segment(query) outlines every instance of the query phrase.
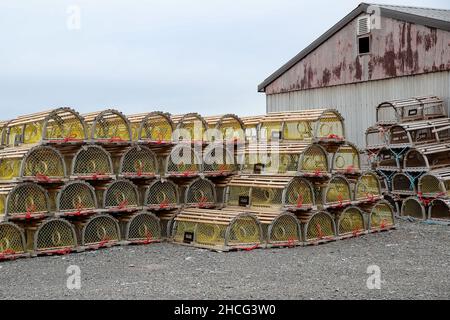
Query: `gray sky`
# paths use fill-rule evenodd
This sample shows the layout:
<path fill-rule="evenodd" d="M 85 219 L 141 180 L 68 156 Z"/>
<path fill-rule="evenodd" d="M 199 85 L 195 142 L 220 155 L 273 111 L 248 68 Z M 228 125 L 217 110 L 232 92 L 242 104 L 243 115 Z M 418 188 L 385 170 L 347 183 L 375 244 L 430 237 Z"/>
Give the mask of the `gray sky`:
<path fill-rule="evenodd" d="M 239 115 L 262 114 L 266 111 L 264 95 L 257 92 L 256 86 L 273 72 L 314 40 L 358 5 L 360 1 L 346 0 L 333 1 L 253 0 L 232 1 L 227 0 L 31 0 L 0 0 L 0 120 L 10 119 L 18 115 L 69 105 L 82 113 L 107 108 L 116 108 L 127 114 L 158 110 L 174 113 L 198 112 L 204 115 L 234 113 Z M 386 0 L 381 3 L 445 8 L 449 7 L 447 0 Z M 80 30 L 70 30 L 67 25 L 72 12 L 67 7 L 77 5 L 81 11 Z"/>

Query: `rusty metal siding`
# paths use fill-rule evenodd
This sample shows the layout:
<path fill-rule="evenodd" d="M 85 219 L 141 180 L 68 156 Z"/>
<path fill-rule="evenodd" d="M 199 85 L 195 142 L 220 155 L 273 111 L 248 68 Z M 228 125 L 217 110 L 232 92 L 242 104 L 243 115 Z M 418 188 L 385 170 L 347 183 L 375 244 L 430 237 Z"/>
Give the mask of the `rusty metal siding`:
<path fill-rule="evenodd" d="M 356 19 L 351 22 L 314 51 L 277 79 L 266 87 L 266 94 L 271 94 L 356 83 L 372 80 L 378 80 L 408 75 L 429 73 L 439 71 L 450 70 L 450 32 L 383 17 L 381 17 L 381 29 L 371 31 L 372 42 L 371 54 L 358 56 L 357 50 Z"/>
<path fill-rule="evenodd" d="M 416 96 L 433 94 L 443 98 L 448 108 L 450 100 L 450 72 L 446 71 L 412 76 L 400 77 L 396 78 L 330 87 L 276 94 L 266 96 L 267 108 L 267 112 L 297 110 L 316 108 L 335 108 L 339 110 L 345 118 L 347 138 L 361 147 L 365 146 L 364 134 L 366 129 L 375 123 L 375 118 L 376 114 L 375 110 L 377 105 L 384 101 L 400 98 L 406 98 Z"/>

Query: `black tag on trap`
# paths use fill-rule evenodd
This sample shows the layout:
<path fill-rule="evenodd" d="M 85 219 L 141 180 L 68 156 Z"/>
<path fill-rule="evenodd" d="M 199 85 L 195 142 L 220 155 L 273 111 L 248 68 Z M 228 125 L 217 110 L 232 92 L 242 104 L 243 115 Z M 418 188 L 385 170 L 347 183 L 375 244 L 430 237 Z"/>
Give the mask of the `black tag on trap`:
<path fill-rule="evenodd" d="M 255 164 L 254 167 L 254 174 L 261 174 L 265 166 L 263 165 L 265 164 L 258 163 L 260 164 Z"/>
<path fill-rule="evenodd" d="M 249 204 L 249 196 L 240 196 L 239 199 L 239 206 L 244 207 L 248 206 Z"/>
<path fill-rule="evenodd" d="M 192 232 L 185 232 L 184 235 L 184 243 L 191 244 L 194 240 L 194 233 Z"/>

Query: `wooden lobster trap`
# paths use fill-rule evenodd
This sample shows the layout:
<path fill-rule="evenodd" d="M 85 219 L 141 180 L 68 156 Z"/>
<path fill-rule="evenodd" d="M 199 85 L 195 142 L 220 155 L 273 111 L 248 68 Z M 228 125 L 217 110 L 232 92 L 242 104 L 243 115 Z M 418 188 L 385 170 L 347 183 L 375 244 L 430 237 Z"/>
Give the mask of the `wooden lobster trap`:
<path fill-rule="evenodd" d="M 303 215 L 299 217 L 303 227 L 303 241 L 307 244 L 317 244 L 324 243 L 336 240 L 336 225 L 335 220 L 329 212 L 325 211 L 318 211 L 313 213 L 310 215 Z"/>
<path fill-rule="evenodd" d="M 77 237 L 73 225 L 67 220 L 60 218 L 47 218 L 47 219 L 30 223 L 28 223 L 24 226 L 26 235 L 27 249 L 33 256 L 44 255 L 62 255 L 70 253 L 77 250 Z"/>
<path fill-rule="evenodd" d="M 418 187 L 418 194 L 426 198 L 445 198 L 450 196 L 450 168 L 440 168 L 442 169 L 437 169 L 424 174 L 419 180 Z"/>
<path fill-rule="evenodd" d="M 189 178 L 196 177 L 203 171 L 202 160 L 202 150 L 197 148 L 193 148 L 187 144 L 178 144 L 174 146 L 170 154 L 166 157 L 165 162 L 165 168 L 164 173 L 166 177 L 179 178 Z"/>
<path fill-rule="evenodd" d="M 173 210 L 171 211 L 158 212 L 158 218 L 160 219 L 161 229 L 161 235 L 162 239 L 166 240 L 170 240 L 172 237 L 173 226 L 175 219 L 178 214 L 178 211 Z"/>
<path fill-rule="evenodd" d="M 15 224 L 10 222 L 0 222 L 0 262 L 6 260 L 13 260 L 19 258 L 28 256 L 27 251 L 24 232 L 22 228 Z"/>
<path fill-rule="evenodd" d="M 314 109 L 310 110 L 294 111 L 285 112 L 269 113 L 261 118 L 259 129 L 259 139 L 262 141 L 272 141 L 272 140 L 317 142 L 329 144 L 339 144 L 343 142 L 345 138 L 344 119 L 337 110 L 327 109 Z"/>
<path fill-rule="evenodd" d="M 208 132 L 207 139 L 209 142 L 220 143 L 237 143 L 237 144 L 246 142 L 245 130 L 245 126 L 243 122 L 237 115 L 231 114 L 225 114 L 227 115 L 205 117 L 205 120 L 208 124 L 209 131 Z"/>
<path fill-rule="evenodd" d="M 238 160 L 241 164 L 241 172 L 247 174 L 265 174 L 274 175 L 281 174 L 296 175 L 319 178 L 325 178 L 330 176 L 329 171 L 328 152 L 320 145 L 315 143 L 311 144 L 305 143 L 283 143 L 279 144 L 250 144 L 243 150 L 238 150 Z"/>
<path fill-rule="evenodd" d="M 177 185 L 171 181 L 167 180 L 159 179 L 150 184 L 147 188 L 145 193 L 144 208 L 150 211 L 172 211 L 180 208 L 180 200 L 179 189 Z"/>
<path fill-rule="evenodd" d="M 172 145 L 172 136 L 174 129 L 174 124 L 171 118 L 170 114 L 162 112 L 157 111 L 153 112 L 127 116 L 131 124 L 133 141 L 149 145 L 159 146 Z"/>
<path fill-rule="evenodd" d="M 217 251 L 244 250 L 255 249 L 259 247 L 263 244 L 263 238 L 261 224 L 257 217 L 250 213 L 246 213 L 245 210 L 239 211 L 230 211 L 192 208 L 181 211 L 176 217 L 173 226 L 173 236 L 172 238 L 174 242 Z"/>
<path fill-rule="evenodd" d="M 121 244 L 121 237 L 119 221 L 110 215 L 106 214 L 97 214 L 89 217 L 81 217 L 74 220 L 71 222 L 74 224 L 77 235 L 79 247 L 83 250 L 97 250 L 103 248 Z"/>
<path fill-rule="evenodd" d="M 114 213 L 119 214 L 135 212 L 142 210 L 142 208 L 140 200 L 138 187 L 130 181 L 126 179 L 121 179 L 110 182 L 105 188 L 98 187 L 97 190 L 98 195 L 102 200 L 102 205 L 103 209 L 110 213 Z"/>
<path fill-rule="evenodd" d="M 400 212 L 400 215 L 406 217 L 411 217 L 420 220 L 427 220 L 427 214 L 425 206 L 425 204 L 422 200 L 415 196 L 411 196 L 403 200 Z"/>
<path fill-rule="evenodd" d="M 336 218 L 336 225 L 337 236 L 341 239 L 355 237 L 367 234 L 367 224 L 368 222 L 363 211 L 359 207 L 351 206 L 346 208 L 339 212 Z"/>
<path fill-rule="evenodd" d="M 303 245 L 302 234 L 302 230 L 300 222 L 294 214 L 289 212 L 269 211 L 260 211 L 256 212 L 250 211 L 256 215 L 261 224 L 264 239 L 267 247 L 294 247 Z"/>
<path fill-rule="evenodd" d="M 26 181 L 42 183 L 61 183 L 65 181 L 66 175 L 66 164 L 63 155 L 56 149 L 50 146 L 39 145 L 35 146 L 28 145 L 18 147 L 6 148 L 0 151 L 0 181 L 5 182 L 11 182 Z"/>
<path fill-rule="evenodd" d="M 72 161 L 71 170 L 71 179 L 80 180 L 88 180 L 92 181 L 103 180 L 110 180 L 115 178 L 112 159 L 110 153 L 102 147 L 98 145 L 87 145 L 82 147 L 75 155 Z"/>
<path fill-rule="evenodd" d="M 216 193 L 215 186 L 210 180 L 203 178 L 197 178 L 188 185 L 184 193 L 184 206 L 190 208 L 213 208 L 217 207 L 217 198 Z"/>
<path fill-rule="evenodd" d="M 235 174 L 239 169 L 238 160 L 235 155 L 234 145 L 227 145 L 216 143 L 211 143 L 204 149 L 203 154 L 203 174 L 208 177 L 226 177 Z"/>
<path fill-rule="evenodd" d="M 64 185 L 59 191 L 56 198 L 56 215 L 61 216 L 80 216 L 91 215 L 99 211 L 95 190 L 91 185 L 83 181 L 73 181 Z"/>
<path fill-rule="evenodd" d="M 428 218 L 432 220 L 435 220 L 450 221 L 450 200 L 446 199 L 436 199 L 432 201 L 430 206 L 428 210 Z"/>
<path fill-rule="evenodd" d="M 7 195 L 5 203 L 5 215 L 7 220 L 32 220 L 45 218 L 51 214 L 51 204 L 48 192 L 36 183 L 25 182 L 17 184 L 14 186 L 11 185 L 2 191 L 10 189 Z"/>
<path fill-rule="evenodd" d="M 429 119 L 436 118 L 446 117 L 446 112 L 444 104 L 442 100 L 435 96 L 425 96 L 421 97 L 416 97 L 405 99 L 401 99 L 383 102 L 377 108 L 376 114 L 377 124 L 380 125 L 386 125 L 406 122 Z"/>
<path fill-rule="evenodd" d="M 405 171 L 412 172 L 427 172 L 436 169 L 444 168 L 450 166 L 450 143 L 437 143 L 435 144 L 430 144 L 422 146 L 418 146 L 410 150 L 405 154 L 403 162 L 403 167 Z"/>
<path fill-rule="evenodd" d="M 386 133 L 389 128 L 390 127 L 387 128 L 379 126 L 372 126 L 367 129 L 365 133 L 366 147 L 366 149 L 375 152 L 387 145 L 388 145 L 387 135 Z"/>
<path fill-rule="evenodd" d="M 89 137 L 90 141 L 100 144 L 106 147 L 110 147 L 113 145 L 129 144 L 132 140 L 132 132 L 130 123 L 125 115 L 118 111 L 113 109 L 109 109 L 103 111 L 90 113 L 84 115 L 85 120 L 89 128 Z"/>
<path fill-rule="evenodd" d="M 123 239 L 127 244 L 149 244 L 162 241 L 162 237 L 161 224 L 160 220 L 157 216 L 152 213 L 146 212 L 139 212 L 131 214 L 122 216 L 119 219 L 121 228 L 121 232 Z"/>
<path fill-rule="evenodd" d="M 368 228 L 369 232 L 375 232 L 388 230 L 396 228 L 395 219 L 394 209 L 388 201 L 384 200 L 380 200 L 373 205 L 368 207 L 369 215 L 369 219 Z"/>
<path fill-rule="evenodd" d="M 324 209 L 341 209 L 345 207 L 353 204 L 353 195 L 350 182 L 345 176 L 341 175 L 335 175 L 327 182 L 316 185 L 316 194 L 317 202 L 320 207 Z"/>
<path fill-rule="evenodd" d="M 259 139 L 259 126 L 261 121 L 264 116 L 249 116 L 245 117 L 241 117 L 241 121 L 242 121 L 245 128 L 245 140 L 249 143 L 256 143 Z"/>
<path fill-rule="evenodd" d="M 371 171 L 367 171 L 363 173 L 356 181 L 354 189 L 354 202 L 358 204 L 362 203 L 378 201 L 378 200 L 383 199 L 382 189 L 381 182 L 376 172 Z"/>
<path fill-rule="evenodd" d="M 241 175 L 233 178 L 229 184 L 226 193 L 226 205 L 232 207 L 249 208 L 255 210 L 274 211 L 278 210 L 297 211 L 307 211 L 315 209 L 315 199 L 313 187 L 309 181 L 301 177 L 275 176 L 245 175 Z"/>
<path fill-rule="evenodd" d="M 196 113 L 190 113 L 182 115 L 175 115 L 171 116 L 172 121 L 176 124 L 172 139 L 176 143 L 182 142 L 187 143 L 203 144 L 208 142 L 207 140 L 206 133 L 208 129 L 208 125 L 204 118 L 200 114 Z"/>
<path fill-rule="evenodd" d="M 12 147 L 18 146 L 22 144 L 31 145 L 42 144 L 67 145 L 83 143 L 88 137 L 86 125 L 84 118 L 71 108 L 59 108 L 54 110 L 21 116 L 16 119 L 4 124 L 2 131 L 2 145 Z"/>
<path fill-rule="evenodd" d="M 392 188 L 391 192 L 395 195 L 399 195 L 406 196 L 414 195 L 417 193 L 417 189 L 416 184 L 417 179 L 407 173 L 401 172 L 402 173 L 397 173 L 393 176 L 392 181 Z"/>
<path fill-rule="evenodd" d="M 361 173 L 361 163 L 360 152 L 358 148 L 354 144 L 346 142 L 345 144 L 339 146 L 336 152 L 333 154 L 331 164 L 331 172 L 341 174 L 352 176 L 357 175 Z"/>
<path fill-rule="evenodd" d="M 135 180 L 146 180 L 155 178 L 159 173 L 159 168 L 158 159 L 156 155 L 152 150 L 145 146 L 136 145 L 128 148 L 121 158 L 119 168 L 119 177 Z"/>
<path fill-rule="evenodd" d="M 421 121 L 399 124 L 391 126 L 386 132 L 388 145 L 391 148 L 395 148 L 399 149 L 404 148 L 411 148 L 417 146 L 429 144 L 446 142 L 450 140 L 450 118 L 444 118 L 432 120 Z"/>

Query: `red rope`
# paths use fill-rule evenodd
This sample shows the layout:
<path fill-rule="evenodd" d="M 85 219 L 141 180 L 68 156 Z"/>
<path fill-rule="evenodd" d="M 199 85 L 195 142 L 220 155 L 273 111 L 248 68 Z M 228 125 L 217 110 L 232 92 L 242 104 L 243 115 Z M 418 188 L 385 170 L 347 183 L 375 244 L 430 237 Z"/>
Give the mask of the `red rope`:
<path fill-rule="evenodd" d="M 36 173 L 36 177 L 38 181 L 43 182 L 47 182 L 47 183 L 51 181 L 51 179 L 46 175 L 38 173 L 37 175 Z"/>
<path fill-rule="evenodd" d="M 122 138 L 118 137 L 112 137 L 107 141 L 111 143 L 116 142 L 123 142 L 124 140 Z"/>
<path fill-rule="evenodd" d="M 303 195 L 299 194 L 297 200 L 297 208 L 301 208 L 303 205 Z"/>
<path fill-rule="evenodd" d="M 321 172 L 319 168 L 316 168 L 314 172 L 315 177 L 316 176 L 320 176 Z"/>
<path fill-rule="evenodd" d="M 367 192 L 366 195 L 369 202 L 375 202 L 375 196 L 372 194 Z"/>
<path fill-rule="evenodd" d="M 111 239 L 109 237 L 105 236 L 101 241 L 97 247 L 95 248 L 98 249 L 105 247 L 107 243 L 111 241 Z"/>
<path fill-rule="evenodd" d="M 11 249 L 7 249 L 1 252 L 0 253 L 0 260 L 4 260 L 8 258 L 12 258 L 14 257 L 10 257 L 16 254 L 17 253 L 13 250 Z"/>
<path fill-rule="evenodd" d="M 203 208 L 205 205 L 208 199 L 206 198 L 208 197 L 204 197 L 204 196 L 200 198 L 198 203 L 199 207 L 199 208 Z"/>
<path fill-rule="evenodd" d="M 32 213 L 36 212 L 36 207 L 34 204 L 32 205 L 31 206 L 26 208 L 27 212 L 26 211 L 25 219 L 31 219 L 32 215 Z"/>
<path fill-rule="evenodd" d="M 65 248 L 64 248 L 55 252 L 56 254 L 61 255 L 66 255 L 71 253 L 72 249 L 71 247 L 67 247 Z"/>
<path fill-rule="evenodd" d="M 324 237 L 323 232 L 319 223 L 316 223 L 316 230 L 318 234 L 318 239 L 323 239 Z"/>
<path fill-rule="evenodd" d="M 259 248 L 259 244 L 254 245 L 256 246 L 248 247 L 237 247 L 237 249 L 243 250 L 249 252 Z"/>
<path fill-rule="evenodd" d="M 169 203 L 168 199 L 165 200 L 160 203 L 160 208 L 163 209 L 168 207 Z"/>
<path fill-rule="evenodd" d="M 129 203 L 127 199 L 123 200 L 119 205 L 118 208 L 121 210 L 125 209 L 128 205 Z"/>

